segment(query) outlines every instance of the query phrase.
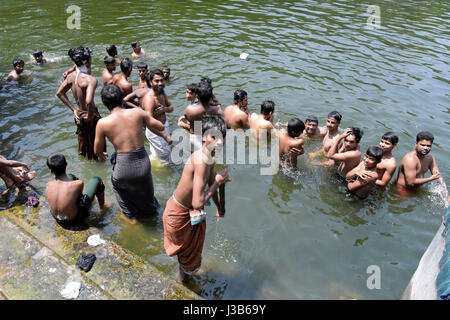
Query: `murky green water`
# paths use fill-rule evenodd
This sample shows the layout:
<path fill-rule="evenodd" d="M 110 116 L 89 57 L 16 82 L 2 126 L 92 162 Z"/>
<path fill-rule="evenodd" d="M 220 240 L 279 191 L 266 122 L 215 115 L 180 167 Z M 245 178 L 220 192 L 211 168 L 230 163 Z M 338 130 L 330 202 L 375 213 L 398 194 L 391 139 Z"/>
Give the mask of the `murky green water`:
<path fill-rule="evenodd" d="M 106 45 L 115 43 L 122 58 L 131 54 L 130 42 L 137 38 L 149 54 L 144 60 L 153 68 L 169 65 L 177 79 L 165 88 L 176 109 L 169 117 L 172 130 L 186 105 L 184 95 L 185 85 L 204 76 L 212 77 L 216 96 L 225 106 L 232 103 L 234 89 L 243 88 L 248 92 L 250 110 L 257 111 L 261 102 L 267 98 L 276 102 L 276 121 L 286 121 L 294 115 L 303 119 L 310 114 L 318 115 L 323 126 L 327 112 L 336 109 L 343 114 L 342 126 L 361 126 L 365 132 L 361 145 L 362 150 L 377 144 L 384 131 L 397 131 L 401 140 L 394 154 L 399 163 L 405 153 L 412 149 L 415 136 L 421 130 L 430 130 L 436 137 L 433 151 L 446 184 L 450 183 L 448 155 L 450 115 L 449 90 L 449 3 L 444 1 L 380 1 L 373 3 L 354 1 L 299 1 L 295 2 L 273 1 L 94 1 L 39 1 L 15 2 L 0 0 L 0 75 L 5 76 L 11 70 L 11 61 L 17 57 L 30 61 L 33 48 L 42 48 L 46 57 L 58 59 L 57 63 L 47 66 L 30 65 L 25 68 L 35 72 L 19 85 L 4 85 L 0 90 L 0 154 L 29 163 L 39 173 L 33 184 L 42 191 L 51 176 L 45 165 L 47 154 L 63 151 L 69 162 L 69 170 L 86 181 L 93 175 L 100 175 L 106 182 L 108 199 L 115 202 L 110 183 L 111 165 L 88 162 L 78 157 L 74 123 L 70 111 L 55 96 L 62 72 L 72 65 L 67 56 L 68 48 L 82 44 L 94 50 L 93 73 L 100 81 Z M 380 190 L 364 202 L 346 202 L 337 185 L 331 182 L 332 171 L 309 166 L 304 156 L 299 162 L 300 172 L 293 177 L 279 172 L 276 176 L 261 176 L 257 165 L 228 165 L 233 181 L 227 187 L 227 216 L 221 220 L 215 219 L 213 207 L 208 209 L 207 230 L 202 271 L 191 286 L 208 299 L 333 299 L 341 298 L 396 299 L 401 295 L 440 223 L 444 204 L 434 184 L 427 185 L 416 198 L 401 202 L 392 189 Z M 118 219 L 118 207 L 115 203 L 102 218 L 91 217 L 90 223 L 99 227 L 117 241 L 171 272 L 176 264 L 164 258 L 161 215 L 133 226 Z M 183 167 L 176 166 L 168 168 L 152 168 L 157 197 L 163 206 L 176 187 Z M 70 30 L 65 26 L 69 14 L 64 11 L 71 3 L 81 7 L 81 30 Z M 381 273 L 381 289 L 368 290 L 366 269 L 372 265 L 380 266 Z M 381 10 L 381 29 L 368 29 L 368 4 L 377 4 Z M 95 99 L 101 114 L 106 116 L 107 110 L 101 103 L 99 86 Z M 317 150 L 318 144 L 307 144 L 307 152 Z M 135 86 L 139 80 L 136 70 L 130 79 Z M 238 59 L 241 52 L 250 53 L 247 60 Z"/>

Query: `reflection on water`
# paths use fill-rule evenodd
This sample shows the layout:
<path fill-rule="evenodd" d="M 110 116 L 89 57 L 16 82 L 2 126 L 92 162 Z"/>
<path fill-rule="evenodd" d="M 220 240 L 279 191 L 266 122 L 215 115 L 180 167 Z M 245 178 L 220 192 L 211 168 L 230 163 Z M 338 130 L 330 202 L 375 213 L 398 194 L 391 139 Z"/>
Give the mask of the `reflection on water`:
<path fill-rule="evenodd" d="M 54 63 L 42 66 L 31 64 L 25 66 L 26 76 L 18 83 L 2 83 L 0 90 L 0 155 L 31 164 L 38 174 L 32 184 L 42 193 L 51 177 L 45 163 L 46 156 L 54 152 L 64 152 L 68 162 L 68 171 L 87 181 L 94 175 L 102 176 L 106 186 L 106 199 L 112 204 L 102 212 L 95 203 L 87 223 L 100 229 L 122 245 L 134 251 L 164 271 L 173 274 L 177 269 L 176 260 L 164 256 L 161 215 L 181 176 L 182 165 L 163 167 L 151 163 L 156 195 L 162 207 L 161 214 L 130 226 L 119 218 L 110 180 L 112 165 L 89 162 L 77 155 L 76 130 L 70 110 L 55 97 L 63 72 L 73 65 L 67 56 L 68 48 L 81 44 L 89 46 L 94 52 L 92 72 L 100 81 L 106 45 L 115 43 L 122 59 L 131 53 L 130 41 L 138 39 L 148 53 L 142 60 L 152 69 L 167 64 L 177 79 L 166 86 L 166 91 L 176 110 L 168 116 L 172 131 L 186 106 L 185 85 L 206 76 L 213 80 L 214 93 L 224 106 L 232 104 L 234 91 L 240 87 L 248 92 L 250 112 L 259 112 L 261 102 L 266 99 L 274 100 L 277 126 L 295 116 L 302 119 L 311 114 L 316 114 L 322 127 L 330 110 L 338 110 L 343 116 L 341 127 L 358 126 L 365 131 L 360 150 L 378 144 L 381 135 L 388 130 L 398 132 L 400 140 L 393 154 L 399 164 L 403 155 L 414 148 L 414 139 L 417 132 L 427 130 L 435 134 L 434 154 L 445 183 L 449 183 L 448 155 L 450 116 L 448 97 L 448 36 L 446 28 L 450 2 L 421 2 L 418 8 L 416 1 L 386 2 L 381 7 L 381 30 L 366 29 L 367 5 L 356 1 L 315 2 L 251 1 L 239 0 L 225 3 L 218 1 L 153 1 L 151 6 L 143 2 L 116 2 L 111 6 L 104 1 L 77 1 L 82 10 L 81 32 L 68 31 L 65 22 L 65 2 L 44 1 L 2 2 L 1 17 L 5 27 L 0 34 L 1 50 L 0 79 L 9 74 L 13 58 L 31 59 L 31 51 L 39 47 Z M 321 141 L 306 141 L 304 154 L 299 159 L 298 170 L 290 171 L 283 170 L 272 176 L 261 176 L 258 165 L 226 165 L 233 180 L 227 187 L 227 215 L 222 219 L 215 218 L 215 207 L 207 207 L 207 231 L 201 272 L 189 283 L 194 290 L 209 299 L 352 299 L 394 299 L 400 296 L 441 221 L 440 214 L 445 204 L 444 189 L 433 183 L 423 188 L 415 198 L 399 199 L 393 187 L 373 192 L 365 201 L 349 202 L 340 190 L 341 185 L 332 179 L 335 169 L 316 165 L 322 158 L 316 153 Z M 368 265 L 378 265 L 382 271 L 382 289 L 369 291 L 366 286 Z M 94 99 L 102 117 L 109 113 L 100 101 L 100 84 Z M 16 194 L 12 191 L 2 196 L 0 206 L 15 202 Z M 130 80 L 134 86 L 138 83 L 137 71 L 133 70 Z M 238 58 L 243 51 L 249 54 L 246 60 Z"/>

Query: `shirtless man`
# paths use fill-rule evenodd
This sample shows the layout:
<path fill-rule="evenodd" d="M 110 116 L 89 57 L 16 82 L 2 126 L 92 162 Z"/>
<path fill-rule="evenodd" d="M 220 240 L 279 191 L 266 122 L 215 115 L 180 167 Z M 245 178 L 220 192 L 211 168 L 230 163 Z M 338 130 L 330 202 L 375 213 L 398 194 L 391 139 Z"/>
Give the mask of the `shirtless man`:
<path fill-rule="evenodd" d="M 431 150 L 434 139 L 433 135 L 426 131 L 418 133 L 416 137 L 415 150 L 408 152 L 403 158 L 399 169 L 396 186 L 399 193 L 404 196 L 408 195 L 413 191 L 417 191 L 423 184 L 439 178 L 441 177 L 436 161 L 433 155 L 429 154 Z M 424 177 L 427 171 L 431 171 L 431 176 L 427 178 Z"/>
<path fill-rule="evenodd" d="M 139 75 L 139 83 L 138 88 L 148 88 L 146 78 L 146 76 L 148 72 L 148 66 L 147 64 L 143 62 L 139 62 L 137 66 L 137 71 Z"/>
<path fill-rule="evenodd" d="M 78 144 L 78 153 L 90 160 L 97 160 L 97 156 L 94 153 L 94 143 L 96 124 L 101 117 L 94 103 L 94 95 L 97 84 L 97 79 L 87 73 L 91 65 L 91 57 L 92 51 L 86 47 L 80 46 L 75 48 L 71 48 L 68 54 L 75 63 L 76 67 L 76 71 L 69 74 L 59 87 L 56 94 L 61 101 L 70 108 L 74 115 L 75 122 L 77 126 Z M 66 94 L 68 90 L 71 90 L 79 108 L 74 107 L 68 98 Z"/>
<path fill-rule="evenodd" d="M 145 55 L 146 52 L 145 51 L 141 46 L 139 41 L 132 41 L 131 44 L 132 49 L 133 47 L 133 52 L 131 53 L 131 57 L 134 59 L 136 59 Z"/>
<path fill-rule="evenodd" d="M 203 100 L 202 104 L 206 111 L 206 115 L 215 115 L 215 114 L 219 115 L 223 118 L 223 114 L 222 105 L 216 97 L 214 93 L 213 92 L 213 88 L 211 79 L 207 77 L 204 77 L 200 79 L 199 87 L 203 87 L 210 91 L 211 93 L 211 97 L 209 101 L 208 102 L 204 101 Z"/>
<path fill-rule="evenodd" d="M 261 105 L 261 111 L 259 115 L 252 113 L 249 118 L 249 125 L 252 132 L 257 138 L 261 137 L 262 130 L 267 130 L 267 136 L 269 136 L 272 130 L 276 130 L 273 124 L 275 103 L 269 100 L 265 100 Z"/>
<path fill-rule="evenodd" d="M 95 152 L 101 162 L 106 161 L 108 154 L 103 151 L 107 138 L 111 141 L 117 154 L 111 180 L 116 198 L 123 214 L 121 217 L 134 224 L 137 215 L 144 215 L 153 214 L 158 211 L 159 205 L 154 195 L 150 161 L 144 145 L 143 125 L 151 131 L 164 137 L 169 144 L 173 141 L 163 133 L 164 127 L 160 122 L 150 117 L 148 113 L 139 108 L 122 109 L 123 92 L 118 86 L 111 84 L 103 87 L 101 94 L 103 104 L 110 110 L 110 114 L 98 122 L 95 140 Z"/>
<path fill-rule="evenodd" d="M 178 126 L 188 130 L 190 131 L 190 125 L 188 119 L 187 121 L 188 113 L 189 115 L 191 109 L 200 109 L 195 107 L 195 105 L 199 105 L 199 100 L 198 102 L 197 94 L 198 84 L 196 83 L 192 83 L 188 85 L 187 84 L 186 93 L 185 91 L 186 96 L 186 100 L 190 102 L 190 103 L 185 109 L 184 113 L 178 120 Z M 201 108 L 201 112 L 203 113 L 205 109 Z M 190 108 L 191 104 L 192 105 L 194 106 Z M 195 110 L 193 110 L 193 113 L 195 113 Z M 192 130 L 191 134 L 192 132 L 193 134 L 193 128 Z"/>
<path fill-rule="evenodd" d="M 217 207 L 216 216 L 223 217 L 225 213 L 219 199 L 217 190 L 227 182 L 231 181 L 226 168 L 218 172 L 214 172 L 215 158 L 215 151 L 223 147 L 226 135 L 226 125 L 222 117 L 217 115 L 209 117 L 205 116 L 202 121 L 202 137 L 203 143 L 202 147 L 191 155 L 185 165 L 178 185 L 173 195 L 168 200 L 163 214 L 164 234 L 164 246 L 168 257 L 177 255 L 179 264 L 178 280 L 186 282 L 193 273 L 197 272 L 201 265 L 203 244 L 205 239 L 206 224 L 204 207 L 211 197 Z"/>
<path fill-rule="evenodd" d="M 377 164 L 379 164 L 383 155 L 383 151 L 380 147 L 374 146 L 367 149 L 366 153 L 362 162 L 357 166 L 348 172 L 346 175 L 348 182 L 347 186 L 351 194 L 356 195 L 359 199 L 363 199 L 367 197 L 368 193 L 376 186 L 376 182 L 378 178 L 377 169 Z"/>
<path fill-rule="evenodd" d="M 336 111 L 331 111 L 328 115 L 326 122 L 326 130 L 327 130 L 323 140 L 323 151 L 326 155 L 334 141 L 339 135 L 339 127 L 342 117 L 340 113 Z"/>
<path fill-rule="evenodd" d="M 29 167 L 25 163 L 17 161 L 12 160 L 8 160 L 4 157 L 0 155 L 0 178 L 5 182 L 7 189 L 14 185 L 20 187 L 27 182 L 31 180 L 35 177 L 36 173 L 35 171 L 29 171 Z"/>
<path fill-rule="evenodd" d="M 123 105 L 128 107 L 135 108 L 142 108 L 142 101 L 143 97 L 151 90 L 147 87 L 143 88 L 140 88 L 135 90 L 131 93 L 126 96 L 123 100 Z"/>
<path fill-rule="evenodd" d="M 224 117 L 228 128 L 236 129 L 240 128 L 245 129 L 249 128 L 248 118 L 249 114 L 249 111 L 247 107 L 248 103 L 248 99 L 247 92 L 240 89 L 235 91 L 234 96 L 234 104 L 227 107 L 224 112 Z"/>
<path fill-rule="evenodd" d="M 305 123 L 305 129 L 301 136 L 303 138 L 318 139 L 323 138 L 326 134 L 327 133 L 326 128 L 322 127 L 318 127 L 318 119 L 315 115 L 310 115 L 306 118 Z"/>
<path fill-rule="evenodd" d="M 142 99 L 142 108 L 148 113 L 150 117 L 159 121 L 164 127 L 164 134 L 170 136 L 168 119 L 166 113 L 173 112 L 174 108 L 171 102 L 164 91 L 165 83 L 161 69 L 154 69 L 147 75 L 148 79 L 148 83 L 152 86 L 148 92 Z M 154 133 L 147 129 L 146 130 L 146 136 L 149 142 L 150 148 L 151 158 L 158 158 L 162 163 L 167 163 L 171 162 L 171 156 L 170 158 L 171 149 L 168 143 L 161 136 Z"/>
<path fill-rule="evenodd" d="M 378 178 L 375 185 L 383 187 L 387 185 L 393 176 L 396 169 L 396 159 L 392 155 L 392 151 L 396 146 L 398 142 L 398 138 L 396 134 L 392 132 L 386 132 L 382 137 L 379 146 L 383 151 L 383 156 L 380 163 L 377 164 L 377 168 Z"/>
<path fill-rule="evenodd" d="M 304 141 L 299 137 L 305 128 L 304 123 L 300 119 L 296 118 L 292 118 L 288 123 L 287 130 L 283 128 L 279 130 L 278 134 L 279 144 L 279 148 L 280 166 L 287 168 L 297 168 L 297 157 L 304 153 Z"/>
<path fill-rule="evenodd" d="M 332 160 L 341 162 L 338 169 L 338 173 L 337 178 L 342 181 L 345 181 L 346 174 L 360 163 L 361 155 L 359 148 L 359 143 L 363 134 L 363 132 L 358 128 L 352 127 L 346 129 L 343 133 L 338 136 L 335 140 L 327 154 L 327 157 Z M 344 138 L 344 142 L 340 148 L 339 146 Z"/>
<path fill-rule="evenodd" d="M 20 77 L 20 75 L 24 70 L 24 61 L 21 59 L 14 59 L 12 63 L 13 65 L 13 69 L 8 75 L 6 80 L 9 81 L 18 81 Z"/>
<path fill-rule="evenodd" d="M 116 62 L 120 64 L 121 61 L 120 60 L 118 57 L 118 53 L 117 49 L 115 45 L 109 45 L 106 47 L 106 51 L 108 55 L 114 58 Z"/>
<path fill-rule="evenodd" d="M 114 75 L 112 82 L 114 84 L 121 88 L 125 96 L 129 94 L 133 91 L 131 83 L 128 81 L 128 77 L 129 77 L 132 71 L 133 65 L 132 61 L 128 58 L 124 58 L 120 63 L 121 73 L 119 74 Z"/>
<path fill-rule="evenodd" d="M 53 175 L 55 175 L 55 179 L 47 183 L 46 188 L 46 192 L 52 215 L 59 224 L 64 227 L 74 226 L 80 223 L 89 216 L 89 211 L 94 198 L 97 197 L 100 209 L 103 209 L 105 204 L 104 193 L 105 188 L 102 180 L 98 177 L 93 177 L 89 182 L 83 195 L 83 190 L 84 184 L 82 180 L 78 180 L 73 174 L 66 174 L 66 169 L 67 163 L 63 154 L 52 154 L 47 159 L 47 165 Z"/>
<path fill-rule="evenodd" d="M 36 48 L 33 52 L 33 56 L 35 60 L 36 63 L 40 64 L 44 64 L 51 63 L 52 61 L 52 60 L 44 58 L 43 56 L 43 52 L 41 50 L 37 49 Z"/>
<path fill-rule="evenodd" d="M 113 56 L 106 56 L 105 55 L 104 60 L 105 67 L 102 73 L 102 79 L 103 85 L 110 84 L 112 84 L 113 80 L 113 75 L 114 77 L 113 71 L 115 71 L 116 67 L 116 62 Z"/>

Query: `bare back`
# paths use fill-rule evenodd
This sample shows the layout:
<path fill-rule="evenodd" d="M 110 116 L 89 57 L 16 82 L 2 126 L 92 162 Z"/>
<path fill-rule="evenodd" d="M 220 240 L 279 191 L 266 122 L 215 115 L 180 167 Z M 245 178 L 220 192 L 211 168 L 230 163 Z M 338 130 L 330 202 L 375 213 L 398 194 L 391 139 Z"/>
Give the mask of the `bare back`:
<path fill-rule="evenodd" d="M 257 137 L 261 137 L 262 133 L 262 130 L 267 130 L 267 136 L 269 136 L 272 129 L 275 129 L 271 121 L 265 120 L 263 115 L 262 114 L 258 115 L 254 113 L 249 116 L 249 125 L 251 130 Z"/>
<path fill-rule="evenodd" d="M 291 152 L 293 148 L 295 148 L 302 151 L 304 148 L 304 143 L 303 139 L 299 138 L 290 137 L 286 129 L 281 129 L 278 134 L 279 140 L 279 150 L 280 162 L 283 166 L 296 167 L 297 165 L 297 160 L 298 154 Z"/>
<path fill-rule="evenodd" d="M 249 127 L 248 120 L 248 114 L 243 111 L 236 105 L 231 105 L 226 108 L 224 112 L 224 118 L 227 125 L 227 127 L 234 129 L 241 128 L 245 129 Z"/>
<path fill-rule="evenodd" d="M 71 180 L 67 181 L 59 180 L 53 180 L 47 183 L 46 192 L 52 215 L 59 220 L 73 220 L 77 215 L 77 203 L 78 199 L 81 195 L 83 190 L 83 182 L 80 180 Z"/>
<path fill-rule="evenodd" d="M 112 83 L 116 85 L 120 88 L 121 88 L 124 93 L 124 97 L 132 92 L 132 87 L 131 83 L 127 80 L 126 76 L 122 73 L 121 73 L 113 76 Z"/>

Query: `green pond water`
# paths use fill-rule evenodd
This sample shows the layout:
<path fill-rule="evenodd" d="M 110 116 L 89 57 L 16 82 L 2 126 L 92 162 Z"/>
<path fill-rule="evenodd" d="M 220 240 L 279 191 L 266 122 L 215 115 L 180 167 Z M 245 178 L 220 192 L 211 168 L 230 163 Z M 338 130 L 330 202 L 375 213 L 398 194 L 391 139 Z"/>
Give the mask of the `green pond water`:
<path fill-rule="evenodd" d="M 336 109 L 344 116 L 340 127 L 360 126 L 365 132 L 361 142 L 361 151 L 378 144 L 381 135 L 387 131 L 397 131 L 400 141 L 393 153 L 399 164 L 405 153 L 414 148 L 415 134 L 425 129 L 436 135 L 432 153 L 436 158 L 443 180 L 449 185 L 450 106 L 449 95 L 449 23 L 450 1 L 334 1 L 76 1 L 8 1 L 0 0 L 0 77 L 5 77 L 12 68 L 11 61 L 17 57 L 30 61 L 32 49 L 40 48 L 46 57 L 56 59 L 55 63 L 46 66 L 26 65 L 25 78 L 18 84 L 4 84 L 0 90 L 0 155 L 26 162 L 38 173 L 32 185 L 44 193 L 46 182 L 52 178 L 44 160 L 50 153 L 63 152 L 69 163 L 68 170 L 86 181 L 95 174 L 105 179 L 107 199 L 113 204 L 100 218 L 97 203 L 88 222 L 112 237 L 117 242 L 173 275 L 177 261 L 164 256 L 162 214 L 166 202 L 176 187 L 182 171 L 182 164 L 159 169 L 155 164 L 152 168 L 156 196 L 162 206 L 161 214 L 131 226 L 120 219 L 110 180 L 112 166 L 108 163 L 94 163 L 78 157 L 74 121 L 69 109 L 55 97 L 63 72 L 73 64 L 67 56 L 67 49 L 82 44 L 94 50 L 92 73 L 101 82 L 105 46 L 115 43 L 122 58 L 131 54 L 130 41 L 137 39 L 148 52 L 143 59 L 151 69 L 168 64 L 178 79 L 167 84 L 166 91 L 176 109 L 169 117 L 171 131 L 187 104 L 184 93 L 186 85 L 208 75 L 213 81 L 215 94 L 224 106 L 232 104 L 234 91 L 240 87 L 248 92 L 250 111 L 257 112 L 262 101 L 269 98 L 276 103 L 276 123 L 284 122 L 295 116 L 305 119 L 308 114 L 316 114 L 323 126 L 328 112 Z M 208 207 L 207 230 L 201 271 L 188 286 L 208 299 L 397 299 L 405 289 L 423 254 L 441 223 L 444 204 L 438 183 L 428 183 L 416 197 L 401 201 L 394 189 L 376 190 L 366 201 L 348 202 L 332 178 L 333 170 L 309 165 L 306 154 L 318 149 L 320 142 L 306 143 L 306 153 L 299 160 L 299 170 L 296 174 L 280 172 L 275 175 L 260 175 L 260 165 L 227 165 L 233 181 L 227 186 L 227 213 L 225 219 L 216 219 L 214 207 Z M 68 30 L 66 21 L 72 15 L 65 10 L 70 4 L 81 7 L 81 29 Z M 368 267 L 374 265 L 381 269 L 381 289 L 367 288 Z M 369 5 L 379 5 L 381 16 L 380 29 L 367 27 Z M 101 115 L 106 116 L 107 110 L 100 101 L 100 84 L 94 97 Z M 135 86 L 138 82 L 137 71 L 133 70 L 130 80 Z M 238 58 L 243 51 L 249 54 L 246 60 Z M 108 143 L 109 154 L 114 150 Z"/>

